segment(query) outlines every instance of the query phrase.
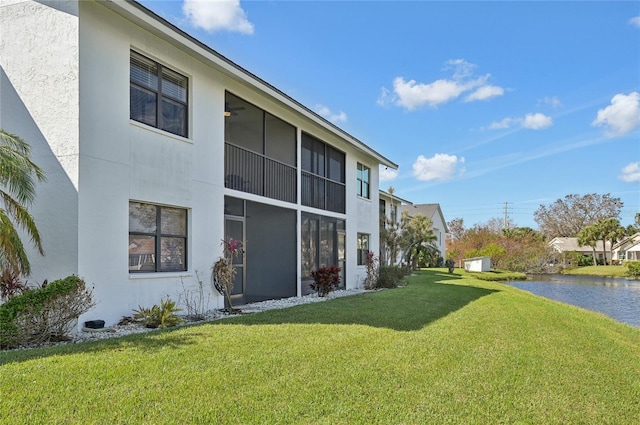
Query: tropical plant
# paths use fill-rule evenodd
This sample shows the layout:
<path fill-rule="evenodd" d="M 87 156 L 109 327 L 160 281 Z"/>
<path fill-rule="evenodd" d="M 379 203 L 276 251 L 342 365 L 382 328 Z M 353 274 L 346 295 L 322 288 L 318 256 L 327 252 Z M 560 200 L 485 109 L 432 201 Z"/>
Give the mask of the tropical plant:
<path fill-rule="evenodd" d="M 381 253 L 380 264 L 394 265 L 397 259 L 400 248 L 401 238 L 400 227 L 396 215 L 397 207 L 394 196 L 395 191 L 393 187 L 389 187 L 387 191 L 391 197 L 391 218 L 383 214 L 380 218 L 380 235 Z"/>
<path fill-rule="evenodd" d="M 335 265 L 324 267 L 317 270 L 312 271 L 311 275 L 314 281 L 310 285 L 311 289 L 315 290 L 319 297 L 324 297 L 329 293 L 337 288 L 340 281 L 340 274 L 341 268 Z"/>
<path fill-rule="evenodd" d="M 367 274 L 364 283 L 365 289 L 371 289 L 375 288 L 378 279 L 379 259 L 375 257 L 374 253 L 372 251 L 368 251 L 366 255 L 366 272 Z"/>
<path fill-rule="evenodd" d="M 20 279 L 20 275 L 16 274 L 14 270 L 10 269 L 5 269 L 0 276 L 0 300 L 7 300 L 11 298 L 16 295 L 20 294 L 29 289 Z"/>
<path fill-rule="evenodd" d="M 150 308 L 146 308 L 140 307 L 134 311 L 133 319 L 138 322 L 149 328 L 163 328 L 176 326 L 184 320 L 175 314 L 183 310 L 176 307 L 176 303 L 169 298 L 161 300 L 160 306 L 155 305 Z"/>
<path fill-rule="evenodd" d="M 233 265 L 233 259 L 238 255 L 242 255 L 243 250 L 241 241 L 230 238 L 227 240 L 222 240 L 223 254 L 214 264 L 212 268 L 211 280 L 213 285 L 218 292 L 225 297 L 225 310 L 230 313 L 234 311 L 232 306 L 231 295 L 233 287 L 233 282 L 236 271 Z"/>
<path fill-rule="evenodd" d="M 29 275 L 31 271 L 30 263 L 23 243 L 18 232 L 19 229 L 25 232 L 39 253 L 43 254 L 41 238 L 33 218 L 27 209 L 35 200 L 36 182 L 41 182 L 45 180 L 44 172 L 30 159 L 31 149 L 28 143 L 19 137 L 0 128 L 0 197 L 4 206 L 0 210 L 0 269 L 9 269 L 15 274 Z"/>
<path fill-rule="evenodd" d="M 594 265 L 597 265 L 596 256 L 596 247 L 597 243 L 601 238 L 601 234 L 600 230 L 596 224 L 590 225 L 583 228 L 579 231 L 577 239 L 578 244 L 582 246 L 590 246 L 593 251 L 593 261 Z"/>
<path fill-rule="evenodd" d="M 411 218 L 408 213 L 404 211 L 401 218 L 401 246 L 404 252 L 405 262 L 415 268 L 418 266 L 418 261 L 421 255 L 426 260 L 438 255 L 439 251 L 434 242 L 437 238 L 434 233 L 432 220 L 421 214 L 417 214 Z"/>
<path fill-rule="evenodd" d="M 615 218 L 609 218 L 598 221 L 597 225 L 599 228 L 603 238 L 603 250 L 606 250 L 606 241 L 610 241 L 609 258 L 613 260 L 613 247 L 616 242 L 621 239 L 625 236 L 625 228 L 621 225 L 619 220 Z M 605 253 L 604 258 L 607 258 Z"/>

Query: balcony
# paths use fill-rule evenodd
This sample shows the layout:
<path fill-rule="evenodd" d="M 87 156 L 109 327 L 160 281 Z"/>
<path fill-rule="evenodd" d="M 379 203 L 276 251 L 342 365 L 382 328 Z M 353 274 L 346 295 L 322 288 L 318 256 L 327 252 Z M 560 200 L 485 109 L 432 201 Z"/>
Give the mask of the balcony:
<path fill-rule="evenodd" d="M 231 189 L 254 194 L 291 203 L 296 203 L 297 188 L 296 181 L 296 168 L 251 151 L 225 142 L 225 187 Z"/>

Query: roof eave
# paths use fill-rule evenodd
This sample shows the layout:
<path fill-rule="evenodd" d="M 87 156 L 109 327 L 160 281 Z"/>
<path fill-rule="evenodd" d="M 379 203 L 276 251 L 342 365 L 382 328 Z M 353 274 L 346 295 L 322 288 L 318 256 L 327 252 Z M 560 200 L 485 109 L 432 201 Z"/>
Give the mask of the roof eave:
<path fill-rule="evenodd" d="M 97 0 L 98 3 L 149 31 L 153 34 L 182 49 L 186 49 L 190 52 L 215 68 L 220 72 L 230 77 L 241 81 L 284 104 L 306 118 L 351 144 L 359 151 L 373 158 L 383 165 L 397 170 L 399 166 L 364 143 L 275 87 L 238 65 L 139 3 L 134 0 Z"/>

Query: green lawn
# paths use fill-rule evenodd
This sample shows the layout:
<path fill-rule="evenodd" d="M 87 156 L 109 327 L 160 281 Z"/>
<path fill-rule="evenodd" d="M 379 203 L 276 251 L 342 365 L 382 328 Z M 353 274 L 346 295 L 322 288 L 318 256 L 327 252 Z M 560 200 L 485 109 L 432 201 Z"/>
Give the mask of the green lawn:
<path fill-rule="evenodd" d="M 0 354 L 0 421 L 4 424 L 341 424 L 439 424 L 444 423 L 637 424 L 640 417 L 640 329 L 618 323 L 601 315 L 553 302 L 505 285 L 431 269 L 411 278 L 406 287 L 234 318 L 213 323 L 98 342 Z"/>
<path fill-rule="evenodd" d="M 627 266 L 613 265 L 601 266 L 588 266 L 565 270 L 561 273 L 571 275 L 587 275 L 591 276 L 614 277 L 625 277 L 628 270 Z"/>

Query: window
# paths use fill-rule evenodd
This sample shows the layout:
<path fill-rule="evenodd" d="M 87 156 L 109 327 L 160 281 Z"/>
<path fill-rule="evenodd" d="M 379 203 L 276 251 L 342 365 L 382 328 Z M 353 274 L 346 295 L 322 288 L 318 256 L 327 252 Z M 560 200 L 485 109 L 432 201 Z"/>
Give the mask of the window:
<path fill-rule="evenodd" d="M 369 239 L 370 235 L 368 234 L 358 233 L 357 238 L 357 265 L 366 265 L 366 258 L 369 251 Z"/>
<path fill-rule="evenodd" d="M 310 135 L 303 133 L 301 151 L 302 185 L 302 205 L 341 213 L 345 213 L 345 154 L 339 151 Z"/>
<path fill-rule="evenodd" d="M 167 207 L 137 202 L 129 202 L 129 272 L 162 272 L 183 271 L 187 270 L 187 209 Z"/>
<path fill-rule="evenodd" d="M 369 193 L 370 177 L 370 169 L 363 164 L 357 163 L 357 195 L 369 199 L 370 197 Z"/>
<path fill-rule="evenodd" d="M 311 279 L 311 272 L 321 267 L 336 265 L 341 268 L 341 277 L 340 288 L 344 287 L 346 257 L 345 254 L 346 240 L 345 221 L 339 219 L 306 213 L 302 213 L 301 232 L 301 247 L 302 273 L 303 279 Z"/>
<path fill-rule="evenodd" d="M 187 137 L 187 109 L 188 82 L 186 77 L 133 51 L 130 54 L 130 118 L 134 120 L 180 136 Z"/>

